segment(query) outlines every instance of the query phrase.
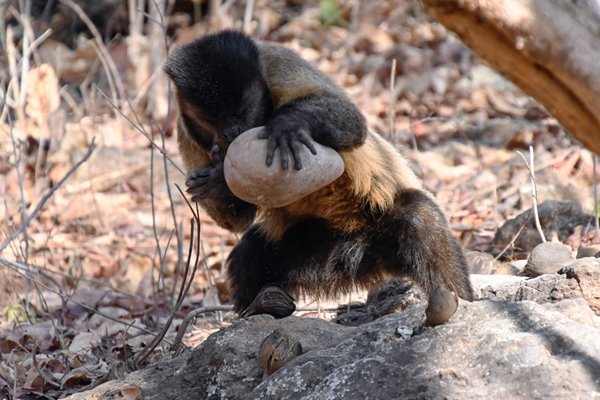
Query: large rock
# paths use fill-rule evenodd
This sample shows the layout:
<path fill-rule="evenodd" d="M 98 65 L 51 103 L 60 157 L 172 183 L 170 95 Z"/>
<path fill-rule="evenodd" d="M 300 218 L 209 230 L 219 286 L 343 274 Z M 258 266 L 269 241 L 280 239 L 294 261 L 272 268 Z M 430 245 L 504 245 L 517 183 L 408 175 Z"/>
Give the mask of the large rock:
<path fill-rule="evenodd" d="M 471 280 L 476 298 L 481 299 L 488 298 L 498 300 L 522 301 L 527 300 L 543 303 L 571 298 L 584 297 L 579 284 L 575 279 L 571 279 L 564 274 L 547 274 L 534 278 L 530 278 L 518 276 L 496 275 L 471 275 Z"/>
<path fill-rule="evenodd" d="M 556 234 L 561 242 L 565 242 L 568 237 L 574 232 L 577 226 L 587 226 L 594 221 L 594 216 L 590 215 L 583 211 L 581 204 L 576 201 L 552 201 L 548 200 L 540 204 L 538 208 L 540 222 L 546 238 L 550 238 Z M 522 213 L 515 218 L 508 221 L 501 227 L 498 230 L 493 240 L 493 248 L 499 251 L 512 241 L 523 225 L 526 225 L 523 231 L 514 242 L 514 253 L 527 254 L 537 245 L 542 242 L 540 236 L 535 226 L 534 214 L 530 209 Z M 512 252 L 508 251 L 503 255 L 507 258 L 511 258 Z"/>
<path fill-rule="evenodd" d="M 567 277 L 576 281 L 586 300 L 594 312 L 598 315 L 600 315 L 600 259 L 589 257 L 579 259 L 564 268 L 561 272 L 566 274 Z"/>
<path fill-rule="evenodd" d="M 139 393 L 144 399 L 301 399 L 355 399 L 374 398 L 443 399 L 520 398 L 592 398 L 600 389 L 600 322 L 582 298 L 543 304 L 528 301 L 518 302 L 483 300 L 470 303 L 461 301 L 455 315 L 445 324 L 431 328 L 423 328 L 425 302 L 415 303 L 399 314 L 389 315 L 359 327 L 345 327 L 317 319 L 293 317 L 277 320 L 267 316 L 258 316 L 236 321 L 231 326 L 213 334 L 198 348 L 173 360 L 159 363 L 130 375 L 123 380 L 106 383 L 90 392 L 74 395 L 71 400 L 127 393 Z M 303 352 L 266 378 L 257 360 L 261 342 L 277 328 L 301 342 Z"/>
<path fill-rule="evenodd" d="M 290 165 L 287 170 L 282 170 L 277 152 L 271 167 L 267 167 L 265 163 L 266 157 L 266 140 L 257 138 L 264 128 L 260 127 L 246 131 L 239 136 L 230 144 L 224 162 L 224 169 L 225 179 L 231 191 L 239 198 L 253 204 L 268 208 L 286 206 L 325 186 L 341 176 L 344 171 L 344 163 L 340 155 L 333 149 L 313 142 L 317 153 L 313 155 L 305 146 L 301 146 L 302 170 L 296 170 L 293 166 L 293 160 L 290 160 Z"/>

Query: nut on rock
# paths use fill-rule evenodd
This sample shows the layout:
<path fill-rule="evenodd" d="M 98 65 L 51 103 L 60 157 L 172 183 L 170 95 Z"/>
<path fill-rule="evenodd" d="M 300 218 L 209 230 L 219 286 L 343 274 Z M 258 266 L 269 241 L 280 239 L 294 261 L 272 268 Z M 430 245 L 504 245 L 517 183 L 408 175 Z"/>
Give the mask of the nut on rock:
<path fill-rule="evenodd" d="M 286 206 L 314 192 L 332 182 L 342 175 L 344 171 L 344 162 L 338 153 L 333 149 L 314 142 L 317 154 L 313 155 L 305 146 L 301 147 L 302 170 L 297 170 L 292 166 L 286 170 L 281 169 L 278 151 L 270 167 L 266 167 L 266 140 L 257 138 L 264 127 L 259 127 L 248 130 L 237 137 L 230 145 L 224 160 L 224 172 L 226 183 L 235 196 L 250 203 L 267 208 L 273 208 Z"/>

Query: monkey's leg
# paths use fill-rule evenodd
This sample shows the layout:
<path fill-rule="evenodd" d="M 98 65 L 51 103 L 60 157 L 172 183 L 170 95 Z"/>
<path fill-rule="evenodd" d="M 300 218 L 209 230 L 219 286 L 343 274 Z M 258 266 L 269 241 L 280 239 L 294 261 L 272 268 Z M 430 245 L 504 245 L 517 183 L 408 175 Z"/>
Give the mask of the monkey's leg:
<path fill-rule="evenodd" d="M 266 238 L 259 225 L 253 226 L 245 233 L 228 258 L 228 275 L 235 311 L 240 312 L 250 305 L 260 290 L 267 285 L 276 285 L 293 295 L 304 293 L 320 295 L 329 295 L 350 287 L 363 255 L 366 241 L 343 237 L 328 227 L 324 221 L 314 219 L 300 222 L 288 230 L 282 238 L 276 241 L 270 241 Z"/>
<path fill-rule="evenodd" d="M 270 268 L 272 268 L 276 250 L 276 244 L 269 242 L 266 238 L 259 225 L 253 225 L 245 233 L 229 255 L 227 262 L 227 269 L 228 279 L 235 311 L 239 313 L 245 309 L 251 303 L 262 287 L 268 284 L 272 281 Z"/>
<path fill-rule="evenodd" d="M 372 249 L 387 272 L 396 275 L 408 275 L 429 294 L 439 286 L 453 291 L 460 297 L 469 301 L 473 300 L 473 292 L 470 282 L 466 261 L 461 246 L 451 233 L 444 215 L 435 201 L 421 190 L 407 190 L 397 195 L 394 208 L 376 224 L 376 231 L 371 241 Z"/>

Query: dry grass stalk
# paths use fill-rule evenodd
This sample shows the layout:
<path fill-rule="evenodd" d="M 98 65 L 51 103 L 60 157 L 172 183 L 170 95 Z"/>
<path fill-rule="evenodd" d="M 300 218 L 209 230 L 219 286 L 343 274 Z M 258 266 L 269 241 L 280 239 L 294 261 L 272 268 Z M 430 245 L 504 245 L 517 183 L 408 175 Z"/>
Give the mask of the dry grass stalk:
<path fill-rule="evenodd" d="M 534 219 L 536 227 L 541 238 L 543 243 L 547 242 L 543 231 L 541 225 L 539 218 L 538 208 L 537 201 L 537 187 L 535 177 L 534 154 L 533 146 L 529 146 L 529 163 L 525 156 L 521 152 L 517 152 L 523 159 L 528 170 L 530 175 L 531 180 L 532 192 L 532 206 L 534 214 Z"/>

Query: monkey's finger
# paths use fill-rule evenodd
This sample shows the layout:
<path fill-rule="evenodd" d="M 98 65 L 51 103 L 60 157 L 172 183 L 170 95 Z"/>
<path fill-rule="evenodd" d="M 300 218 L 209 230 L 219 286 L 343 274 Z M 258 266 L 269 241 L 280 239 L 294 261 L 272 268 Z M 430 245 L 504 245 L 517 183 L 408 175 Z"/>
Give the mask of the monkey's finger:
<path fill-rule="evenodd" d="M 302 163 L 300 155 L 301 153 L 301 145 L 299 141 L 295 140 L 291 140 L 288 142 L 291 153 L 291 154 L 294 160 L 294 165 L 296 170 L 301 170 L 302 168 Z"/>
<path fill-rule="evenodd" d="M 299 141 L 306 146 L 313 155 L 316 155 L 317 153 L 316 149 L 312 140 L 309 135 L 303 132 L 298 136 L 298 141 Z"/>
<path fill-rule="evenodd" d="M 186 180 L 185 185 L 189 187 L 197 186 L 205 183 L 208 178 L 211 175 L 207 174 L 206 175 L 198 176 L 193 177 Z"/>
<path fill-rule="evenodd" d="M 188 173 L 186 176 L 186 180 L 191 180 L 195 179 L 199 177 L 204 177 L 209 175 L 212 169 L 213 168 L 196 168 Z"/>
<path fill-rule="evenodd" d="M 289 147 L 286 143 L 282 143 L 280 146 L 279 150 L 281 169 L 283 170 L 287 170 L 289 165 L 290 151 Z"/>
<path fill-rule="evenodd" d="M 267 129 L 262 129 L 257 136 L 258 139 L 268 139 L 270 136 L 270 134 Z"/>
<path fill-rule="evenodd" d="M 186 193 L 193 195 L 196 195 L 206 191 L 205 185 L 196 185 L 198 186 L 193 186 L 189 187 L 186 189 Z"/>
<path fill-rule="evenodd" d="M 211 148 L 210 155 L 213 162 L 214 163 L 219 163 L 221 162 L 221 158 L 220 149 L 219 145 L 216 144 Z"/>
<path fill-rule="evenodd" d="M 213 181 L 214 181 L 214 177 L 213 178 L 209 175 L 205 176 L 199 177 L 192 179 L 190 179 L 186 181 L 186 186 L 188 186 L 187 190 L 189 194 L 191 189 L 192 190 L 197 187 L 203 187 L 209 184 Z"/>
<path fill-rule="evenodd" d="M 266 164 L 268 167 L 272 165 L 275 153 L 275 151 L 279 145 L 280 144 L 278 139 L 279 138 L 274 135 L 270 135 L 267 141 L 267 147 Z"/>

